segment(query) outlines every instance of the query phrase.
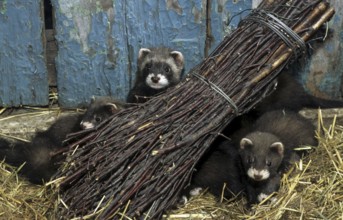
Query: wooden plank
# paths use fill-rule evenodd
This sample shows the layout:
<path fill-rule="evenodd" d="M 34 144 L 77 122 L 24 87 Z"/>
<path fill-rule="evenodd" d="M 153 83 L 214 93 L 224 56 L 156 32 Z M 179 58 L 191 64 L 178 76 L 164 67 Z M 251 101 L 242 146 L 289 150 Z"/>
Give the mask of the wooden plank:
<path fill-rule="evenodd" d="M 253 4 L 253 0 L 220 1 L 214 0 L 210 0 L 211 4 L 211 11 L 210 9 L 211 17 L 211 33 L 212 39 L 210 47 L 210 52 L 222 41 L 224 37 L 232 32 L 237 26 L 240 20 L 249 14 L 251 9 Z"/>
<path fill-rule="evenodd" d="M 136 57 L 140 47 L 157 46 L 164 45 L 179 49 L 185 54 L 187 70 L 203 58 L 205 31 L 204 1 L 185 1 L 180 4 L 176 1 L 154 1 L 150 0 L 140 1 L 86 1 L 52 0 L 56 15 L 56 27 L 58 46 L 59 47 L 56 66 L 58 74 L 57 76 L 59 97 L 59 103 L 65 107 L 73 107 L 83 105 L 94 95 L 111 95 L 124 100 L 134 79 L 134 75 L 136 68 Z"/>
<path fill-rule="evenodd" d="M 43 24 L 40 17 L 40 0 L 27 0 L 25 1 L 1 1 L 0 6 L 0 65 L 0 106 L 40 105 L 48 105 L 48 92 L 47 73 L 45 65 L 41 33 Z"/>
<path fill-rule="evenodd" d="M 122 98 L 126 96 L 125 92 L 128 86 L 128 58 L 126 46 L 125 31 L 125 10 L 123 10 L 123 1 L 119 1 L 114 4 L 112 0 L 106 1 L 84 1 L 52 0 L 52 3 L 55 8 L 56 20 L 55 26 L 57 43 L 59 48 L 56 63 L 59 100 L 60 105 L 66 107 L 81 106 L 88 102 L 93 95 L 110 95 Z"/>
<path fill-rule="evenodd" d="M 250 11 L 241 12 L 256 6 L 260 0 L 240 0 L 234 1 L 220 0 L 195 0 L 185 1 L 171 0 L 159 1 L 153 0 L 131 1 L 111 0 L 95 1 L 84 1 L 52 0 L 56 13 L 56 27 L 58 47 L 58 53 L 56 66 L 58 74 L 57 79 L 60 105 L 64 107 L 75 107 L 85 105 L 93 95 L 110 95 L 125 100 L 127 93 L 134 82 L 136 67 L 136 59 L 139 48 L 164 45 L 180 50 L 184 54 L 186 61 L 186 72 L 204 58 L 205 54 L 206 30 L 211 38 L 208 50 L 209 53 L 215 48 L 225 35 L 230 33 L 237 25 L 241 18 L 247 15 Z M 210 31 L 206 25 L 206 6 L 208 2 L 211 6 L 210 15 Z M 341 79 L 341 75 L 331 75 L 327 77 L 322 75 L 325 81 Z M 341 6 L 343 3 L 335 3 Z M 337 51 L 342 51 L 336 47 Z"/>
<path fill-rule="evenodd" d="M 331 29 L 330 30 L 324 43 L 319 43 L 314 45 L 314 51 L 309 50 L 312 55 L 307 61 L 305 65 L 300 68 L 299 74 L 303 83 L 308 91 L 316 96 L 324 98 L 330 98 L 343 99 L 343 52 L 342 54 L 343 43 L 342 39 L 343 33 L 343 1 L 339 1 L 329 0 L 330 4 L 335 8 L 335 14 L 327 26 Z"/>

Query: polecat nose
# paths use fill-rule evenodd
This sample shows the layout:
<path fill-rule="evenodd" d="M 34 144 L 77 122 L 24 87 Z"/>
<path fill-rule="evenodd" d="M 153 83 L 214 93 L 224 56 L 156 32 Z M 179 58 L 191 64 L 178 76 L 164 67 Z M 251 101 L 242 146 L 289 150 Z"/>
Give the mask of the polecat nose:
<path fill-rule="evenodd" d="M 254 179 L 257 180 L 261 180 L 262 179 L 262 175 L 254 174 Z"/>
<path fill-rule="evenodd" d="M 158 83 L 160 79 L 161 78 L 157 76 L 153 76 L 152 78 L 151 76 L 151 79 L 153 83 Z"/>

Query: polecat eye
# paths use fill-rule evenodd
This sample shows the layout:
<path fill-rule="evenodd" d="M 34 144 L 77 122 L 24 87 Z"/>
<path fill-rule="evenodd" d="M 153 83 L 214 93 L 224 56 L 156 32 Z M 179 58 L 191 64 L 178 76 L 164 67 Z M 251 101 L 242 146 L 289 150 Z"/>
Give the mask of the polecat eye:
<path fill-rule="evenodd" d="M 99 117 L 95 117 L 95 121 L 98 122 L 102 121 L 101 120 L 101 118 Z"/>
<path fill-rule="evenodd" d="M 248 157 L 247 162 L 249 163 L 247 164 L 252 164 L 254 162 L 254 158 L 252 157 Z"/>
<path fill-rule="evenodd" d="M 170 67 L 166 66 L 168 67 L 165 67 L 164 69 L 166 73 L 170 72 Z"/>
<path fill-rule="evenodd" d="M 145 69 L 149 69 L 153 66 L 152 65 L 151 63 L 147 63 L 145 67 L 147 68 Z"/>
<path fill-rule="evenodd" d="M 271 164 L 271 161 L 266 161 L 266 165 L 269 166 L 271 166 L 272 162 Z"/>

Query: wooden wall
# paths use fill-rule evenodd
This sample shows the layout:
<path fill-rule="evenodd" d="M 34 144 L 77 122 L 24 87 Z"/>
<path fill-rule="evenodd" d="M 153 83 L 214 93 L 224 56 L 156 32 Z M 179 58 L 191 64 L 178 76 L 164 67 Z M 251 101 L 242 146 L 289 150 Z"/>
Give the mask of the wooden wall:
<path fill-rule="evenodd" d="M 38 0 L 2 0 L 0 3 L 0 106 L 18 106 L 23 104 L 28 105 L 48 105 L 48 92 L 47 71 L 45 63 L 44 52 L 42 37 L 42 32 L 43 22 L 41 18 L 40 3 Z"/>
<path fill-rule="evenodd" d="M 85 105 L 93 95 L 111 95 L 123 100 L 133 83 L 136 69 L 136 59 L 139 48 L 164 45 L 179 50 L 186 56 L 186 72 L 201 61 L 222 40 L 225 35 L 235 28 L 241 18 L 249 13 L 248 9 L 257 4 L 260 0 L 135 0 L 131 1 L 119 0 L 51 0 L 55 13 L 54 18 L 55 22 L 54 29 L 48 36 L 43 25 L 44 20 L 40 9 L 43 5 L 43 0 L 2 0 L 0 6 L 0 106 L 39 105 L 47 105 L 49 85 L 57 84 L 59 99 L 59 104 L 63 107 L 73 107 Z M 343 29 L 342 24 L 343 2 L 338 0 L 329 1 L 336 7 L 336 14 L 330 25 L 335 31 L 332 38 L 325 42 L 305 66 L 301 67 L 299 74 L 309 92 L 322 97 L 341 97 L 343 60 L 342 53 L 342 43 Z M 44 41 L 51 33 L 55 35 L 57 50 L 55 60 L 48 50 L 44 50 Z M 48 76 L 47 71 L 51 72 L 56 67 L 56 79 Z M 233 16 L 243 11 L 239 16 Z M 232 18 L 231 24 L 227 22 Z"/>

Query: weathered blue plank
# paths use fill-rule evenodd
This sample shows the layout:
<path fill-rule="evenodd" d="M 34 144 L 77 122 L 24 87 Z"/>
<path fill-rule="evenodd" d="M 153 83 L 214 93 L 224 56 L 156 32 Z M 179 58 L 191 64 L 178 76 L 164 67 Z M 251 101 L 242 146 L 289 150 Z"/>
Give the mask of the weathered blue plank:
<path fill-rule="evenodd" d="M 48 89 L 47 74 L 44 57 L 44 52 L 42 40 L 42 23 L 40 15 L 40 0 L 6 0 L 0 1 L 0 93 L 0 106 L 38 105 L 48 105 Z"/>
<path fill-rule="evenodd" d="M 56 63 L 60 105 L 68 107 L 83 104 L 93 95 L 111 95 L 124 100 L 133 82 L 136 68 L 136 57 L 140 47 L 144 47 L 165 45 L 182 51 L 186 58 L 186 66 L 187 70 L 199 62 L 204 55 L 205 23 L 204 4 L 199 1 L 186 1 L 182 4 L 175 1 L 159 1 L 151 0 L 135 1 L 84 1 L 52 0 L 56 13 L 56 28 L 59 51 Z"/>
<path fill-rule="evenodd" d="M 205 54 L 206 28 L 206 3 L 211 1 L 211 28 L 212 40 L 209 52 L 214 49 L 231 30 L 236 27 L 240 19 L 247 15 L 249 10 L 237 16 L 232 20 L 233 16 L 251 7 L 260 0 L 217 0 L 207 1 L 192 0 L 188 1 L 168 0 L 161 1 L 151 0 L 130 1 L 112 0 L 92 0 L 84 1 L 52 0 L 56 13 L 56 28 L 59 51 L 57 59 L 57 71 L 60 105 L 67 107 L 76 106 L 87 102 L 92 95 L 111 95 L 124 100 L 133 82 L 136 69 L 136 58 L 139 48 L 164 45 L 180 50 L 185 56 L 186 62 L 186 72 L 202 60 Z M 325 91 L 330 90 L 329 81 L 337 82 L 341 78 L 341 74 L 337 76 L 338 67 L 335 69 L 322 71 L 326 73 L 330 72 L 334 74 L 321 75 L 319 87 Z M 333 43 L 338 54 L 326 66 L 335 61 L 342 63 L 340 52 L 341 43 Z M 310 72 L 302 73 L 308 79 L 315 68 L 312 67 Z M 330 54 L 321 54 L 320 59 L 326 58 Z M 333 90 L 336 92 L 340 90 L 336 86 Z M 334 4 L 342 6 L 342 2 Z M 339 26 L 340 32 L 343 27 Z M 325 51 L 329 51 L 329 47 Z"/>
<path fill-rule="evenodd" d="M 320 97 L 333 98 L 342 98 L 343 80 L 342 82 L 343 72 L 343 55 L 342 51 L 343 45 L 343 2 L 330 0 L 330 4 L 335 8 L 336 13 L 329 26 L 333 30 L 333 36 L 325 41 L 322 45 L 316 45 L 316 49 L 312 55 L 302 67 L 293 67 L 299 69 L 297 76 L 309 93 Z M 237 27 L 240 20 L 250 13 L 250 9 L 257 6 L 262 0 L 238 0 L 234 1 L 222 0 L 212 0 L 211 9 L 211 27 L 213 38 L 214 36 L 211 46 L 211 50 L 213 50 L 223 38 L 227 34 Z M 229 26 L 227 22 L 230 20 Z"/>
<path fill-rule="evenodd" d="M 59 49 L 56 61 L 59 98 L 60 106 L 70 107 L 86 103 L 92 95 L 111 95 L 121 97 L 124 95 L 125 80 L 127 69 L 127 54 L 119 51 L 126 46 L 113 47 L 116 45 L 122 45 L 124 41 L 123 32 L 112 34 L 114 19 L 114 10 L 112 1 L 83 1 L 53 0 L 52 3 L 55 8 L 56 16 L 56 37 Z M 119 3 L 116 7 L 120 7 Z"/>
<path fill-rule="evenodd" d="M 233 1 L 229 0 L 211 0 L 211 34 L 213 36 L 209 53 L 223 40 L 224 36 L 231 33 L 237 26 L 240 20 L 245 17 L 249 13 L 252 6 L 252 0 L 239 0 Z"/>
<path fill-rule="evenodd" d="M 317 96 L 327 98 L 342 98 L 343 80 L 342 82 L 343 72 L 343 5 L 343 1 L 332 1 L 329 3 L 334 7 L 336 12 L 333 18 L 329 23 L 332 33 L 325 41 L 323 45 L 316 45 L 315 50 L 308 63 L 300 74 L 303 76 L 302 80 L 309 92 Z"/>

